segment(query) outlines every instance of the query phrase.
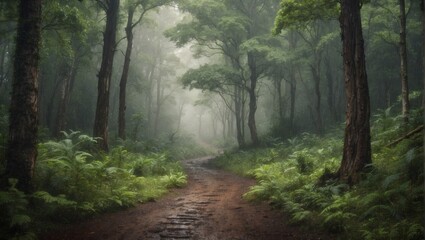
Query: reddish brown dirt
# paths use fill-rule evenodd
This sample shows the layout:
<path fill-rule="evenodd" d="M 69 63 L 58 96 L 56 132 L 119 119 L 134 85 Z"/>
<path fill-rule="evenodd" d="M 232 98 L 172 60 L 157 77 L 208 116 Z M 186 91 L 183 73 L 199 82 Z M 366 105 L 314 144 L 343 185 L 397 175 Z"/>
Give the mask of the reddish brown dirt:
<path fill-rule="evenodd" d="M 309 232 L 287 224 L 284 215 L 272 209 L 266 204 L 254 204 L 246 202 L 241 196 L 254 184 L 254 180 L 240 177 L 224 171 L 208 168 L 205 164 L 210 158 L 201 158 L 199 159 L 185 161 L 189 177 L 188 185 L 181 189 L 174 190 L 165 197 L 157 201 L 144 204 L 121 212 L 106 214 L 91 220 L 70 226 L 64 230 L 45 235 L 41 239 L 50 240 L 59 239 L 63 240 L 72 239 L 85 240 L 111 239 L 134 240 L 154 240 L 161 239 L 165 240 L 178 239 L 233 240 L 247 240 L 262 239 L 266 240 L 289 239 L 329 239 L 318 234 Z"/>

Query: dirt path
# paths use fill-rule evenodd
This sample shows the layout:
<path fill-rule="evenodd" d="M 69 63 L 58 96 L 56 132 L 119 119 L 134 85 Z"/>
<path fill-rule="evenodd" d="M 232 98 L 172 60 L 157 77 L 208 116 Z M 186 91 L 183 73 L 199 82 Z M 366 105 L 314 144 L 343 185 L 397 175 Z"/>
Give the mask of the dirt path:
<path fill-rule="evenodd" d="M 154 240 L 161 239 L 165 240 L 178 239 L 234 240 L 239 239 L 247 240 L 262 239 L 266 240 L 289 239 L 327 239 L 316 234 L 303 232 L 297 228 L 286 225 L 284 216 L 276 211 L 271 210 L 267 204 L 252 204 L 244 201 L 241 197 L 254 182 L 253 180 L 239 177 L 227 172 L 206 167 L 208 158 L 189 160 L 185 162 L 189 177 L 188 185 L 184 188 L 175 190 L 164 198 L 156 202 L 146 203 L 125 211 L 103 215 L 93 220 L 74 225 L 63 231 L 42 237 L 46 240 L 61 239 L 93 239 Z"/>

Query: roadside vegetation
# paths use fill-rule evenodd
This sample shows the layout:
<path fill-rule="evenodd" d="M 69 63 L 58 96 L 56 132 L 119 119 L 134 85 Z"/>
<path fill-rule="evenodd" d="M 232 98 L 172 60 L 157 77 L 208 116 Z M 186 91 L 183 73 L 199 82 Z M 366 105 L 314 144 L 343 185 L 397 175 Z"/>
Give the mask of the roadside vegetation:
<path fill-rule="evenodd" d="M 243 196 L 250 201 L 267 201 L 274 206 L 290 214 L 292 223 L 314 227 L 320 226 L 325 230 L 343 239 L 423 239 L 424 234 L 423 219 L 424 207 L 423 136 L 422 131 L 398 142 L 393 140 L 405 137 L 405 133 L 422 126 L 421 112 L 417 110 L 412 111 L 412 122 L 406 127 L 402 121 L 402 116 L 396 115 L 390 108 L 377 113 L 372 120 L 372 139 L 373 161 L 357 185 L 351 186 L 336 180 L 334 176 L 340 165 L 342 148 L 342 128 L 333 129 L 323 136 L 305 133 L 267 148 L 227 153 L 215 161 L 215 165 L 246 176 L 254 177 L 258 182 Z"/>
<path fill-rule="evenodd" d="M 181 187 L 185 185 L 187 180 L 180 161 L 186 157 L 193 157 L 205 154 L 201 147 L 195 147 L 196 143 L 189 138 L 185 139 L 184 143 L 175 144 L 171 143 L 154 146 L 146 143 L 128 141 L 124 144 L 113 148 L 108 154 L 98 151 L 96 145 L 96 139 L 78 132 L 64 133 L 64 137 L 57 141 L 51 140 L 38 144 L 39 157 L 35 167 L 36 174 L 34 178 L 35 192 L 31 194 L 25 194 L 16 188 L 17 180 L 9 179 L 10 186 L 8 191 L 0 191 L 0 202 L 1 216 L 0 239 L 33 239 L 39 232 L 54 228 L 57 224 L 69 223 L 88 218 L 100 213 L 122 209 L 141 203 L 155 200 L 167 192 L 169 188 Z M 151 151 L 140 151 L 149 148 Z"/>

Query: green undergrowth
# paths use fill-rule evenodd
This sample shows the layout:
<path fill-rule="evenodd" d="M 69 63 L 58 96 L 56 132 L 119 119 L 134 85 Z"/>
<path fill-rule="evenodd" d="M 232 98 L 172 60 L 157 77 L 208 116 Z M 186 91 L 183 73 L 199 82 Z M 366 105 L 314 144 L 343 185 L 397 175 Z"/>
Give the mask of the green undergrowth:
<path fill-rule="evenodd" d="M 141 141 L 125 140 L 126 141 L 119 140 L 116 144 L 124 147 L 132 152 L 139 153 L 151 152 L 152 153 L 166 153 L 168 157 L 177 160 L 188 159 L 205 156 L 211 154 L 211 151 L 210 151 L 194 140 L 194 138 L 188 135 L 182 134 L 177 134 L 170 137 L 153 139 L 145 141 Z"/>
<path fill-rule="evenodd" d="M 175 157 L 171 157 L 166 153 L 132 153 L 122 146 L 114 147 L 109 154 L 98 153 L 95 149 L 95 139 L 77 132 L 72 132 L 66 135 L 64 139 L 57 141 L 49 141 L 39 144 L 38 150 L 39 154 L 35 169 L 35 178 L 34 182 L 36 190 L 33 194 L 26 195 L 15 188 L 16 180 L 10 178 L 10 187 L 8 191 L 0 191 L 0 207 L 1 211 L 0 226 L 0 239 L 34 239 L 36 234 L 45 231 L 59 223 L 68 223 L 94 216 L 102 212 L 119 210 L 136 204 L 154 200 L 167 192 L 169 188 L 185 186 L 187 180 L 181 164 Z"/>
<path fill-rule="evenodd" d="M 387 145 L 422 124 L 421 111 L 412 111 L 412 120 L 409 126 L 402 125 L 400 116 L 391 116 L 391 108 L 374 116 L 372 132 L 373 163 L 369 172 L 364 174 L 360 183 L 351 187 L 334 179 L 332 174 L 337 171 L 340 164 L 343 144 L 343 129 L 334 130 L 321 137 L 313 134 L 305 133 L 269 148 L 248 150 L 225 154 L 217 159 L 214 164 L 219 167 L 244 175 L 253 177 L 258 181 L 243 197 L 252 201 L 267 201 L 274 206 L 283 210 L 290 215 L 292 223 L 304 226 L 319 227 L 341 239 L 424 239 L 424 172 L 423 134 L 419 133 L 392 146 Z"/>

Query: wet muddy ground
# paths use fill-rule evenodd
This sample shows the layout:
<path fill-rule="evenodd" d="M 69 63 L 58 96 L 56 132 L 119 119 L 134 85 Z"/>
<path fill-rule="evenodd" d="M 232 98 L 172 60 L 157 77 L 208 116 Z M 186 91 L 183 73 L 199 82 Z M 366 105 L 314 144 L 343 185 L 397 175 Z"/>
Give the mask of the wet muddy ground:
<path fill-rule="evenodd" d="M 189 175 L 187 187 L 174 190 L 163 198 L 155 202 L 151 202 L 120 212 L 106 214 L 90 220 L 67 227 L 63 230 L 44 235 L 42 239 L 48 240 L 61 239 L 96 240 L 100 239 L 145 240 L 198 239 L 215 240 L 247 240 L 262 239 L 266 240 L 289 239 L 330 239 L 320 234 L 304 231 L 299 227 L 289 225 L 284 215 L 273 209 L 265 203 L 259 204 L 250 203 L 242 199 L 242 196 L 255 181 L 251 179 L 240 177 L 224 171 L 210 168 L 207 163 L 211 158 L 199 158 L 183 162 Z"/>

